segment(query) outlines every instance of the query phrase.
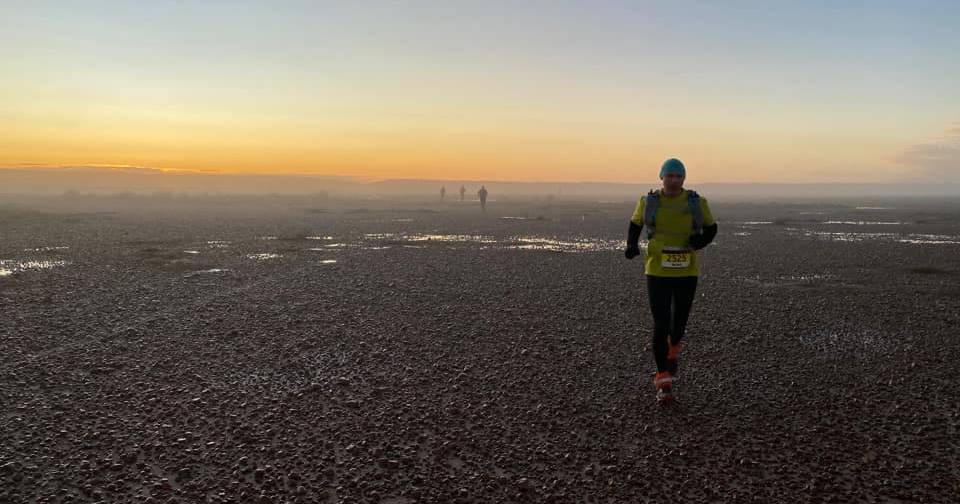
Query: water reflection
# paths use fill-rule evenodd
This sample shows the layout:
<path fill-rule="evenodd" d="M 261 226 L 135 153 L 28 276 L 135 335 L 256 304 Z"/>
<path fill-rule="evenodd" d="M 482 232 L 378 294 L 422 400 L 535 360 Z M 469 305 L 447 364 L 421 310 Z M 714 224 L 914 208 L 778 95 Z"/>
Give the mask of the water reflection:
<path fill-rule="evenodd" d="M 33 271 L 45 270 L 68 265 L 69 262 L 62 260 L 31 260 L 27 261 L 9 260 L 0 260 L 0 276 L 9 276 L 15 273 L 32 270 Z"/>
<path fill-rule="evenodd" d="M 481 235 L 451 234 L 415 234 L 406 237 L 406 241 L 419 242 L 465 242 L 488 243 L 497 243 L 493 237 Z"/>
<path fill-rule="evenodd" d="M 801 232 L 803 236 L 812 237 L 833 241 L 848 242 L 861 242 L 867 240 L 880 240 L 893 241 L 901 243 L 928 245 L 949 245 L 960 244 L 960 236 L 948 235 L 924 234 L 905 234 L 873 232 L 833 232 L 800 230 L 791 228 L 788 230 Z"/>
<path fill-rule="evenodd" d="M 252 254 L 247 254 L 246 258 L 256 260 L 267 260 L 276 259 L 282 257 L 282 255 L 277 253 L 254 253 Z"/>
<path fill-rule="evenodd" d="M 850 242 L 859 242 L 868 239 L 890 239 L 897 236 L 895 233 L 868 233 L 844 232 L 803 231 L 804 236 L 808 236 L 835 241 Z"/>
<path fill-rule="evenodd" d="M 69 246 L 43 246 L 45 247 L 29 248 L 23 250 L 29 252 L 40 252 L 59 251 L 66 250 L 70 248 Z"/>
<path fill-rule="evenodd" d="M 921 244 L 960 244 L 960 237 L 956 236 L 938 235 L 909 235 L 908 237 L 899 239 L 897 241 L 902 243 Z"/>
<path fill-rule="evenodd" d="M 517 238 L 516 243 L 507 245 L 506 248 L 510 249 L 525 250 L 539 250 L 559 252 L 588 252 L 618 250 L 624 247 L 623 240 L 595 239 L 584 239 L 562 240 L 552 238 L 532 236 L 523 236 Z"/>
<path fill-rule="evenodd" d="M 791 281 L 808 282 L 835 279 L 837 275 L 829 274 L 799 274 L 797 275 L 782 275 L 778 278 L 781 280 Z"/>
<path fill-rule="evenodd" d="M 902 225 L 906 224 L 905 222 L 895 221 L 826 221 L 822 224 L 835 225 Z"/>
<path fill-rule="evenodd" d="M 423 248 L 431 244 L 478 244 L 484 249 L 536 250 L 560 252 L 586 252 L 620 250 L 624 245 L 622 239 L 580 238 L 566 239 L 562 240 L 554 237 L 536 236 L 529 235 L 498 238 L 489 235 L 471 234 L 419 233 L 415 234 L 395 233 L 369 233 L 362 235 L 362 240 L 376 241 L 381 240 L 397 244 L 403 248 Z M 356 247 L 368 250 L 379 250 L 389 248 L 389 245 L 375 245 L 362 243 L 342 243 L 328 244 L 327 247 Z"/>
<path fill-rule="evenodd" d="M 216 274 L 224 273 L 229 271 L 228 269 L 220 268 L 210 268 L 212 269 L 200 270 L 196 271 L 185 274 L 184 277 L 187 278 L 203 275 Z"/>

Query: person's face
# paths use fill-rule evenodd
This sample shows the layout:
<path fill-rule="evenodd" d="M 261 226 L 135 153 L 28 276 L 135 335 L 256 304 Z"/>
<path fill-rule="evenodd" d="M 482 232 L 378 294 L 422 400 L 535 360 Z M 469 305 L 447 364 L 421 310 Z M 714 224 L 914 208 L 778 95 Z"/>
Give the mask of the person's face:
<path fill-rule="evenodd" d="M 677 173 L 666 173 L 662 180 L 664 190 L 669 193 L 674 193 L 678 192 L 682 189 L 685 178 L 684 176 Z"/>

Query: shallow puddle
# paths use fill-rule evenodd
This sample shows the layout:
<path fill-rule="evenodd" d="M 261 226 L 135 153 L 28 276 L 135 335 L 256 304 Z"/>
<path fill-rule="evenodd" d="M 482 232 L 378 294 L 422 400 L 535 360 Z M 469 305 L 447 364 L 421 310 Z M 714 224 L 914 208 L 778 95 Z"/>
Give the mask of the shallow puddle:
<path fill-rule="evenodd" d="M 67 250 L 71 247 L 67 246 L 43 246 L 45 247 L 29 248 L 23 250 L 29 252 L 39 252 L 60 251 Z"/>
<path fill-rule="evenodd" d="M 254 253 L 252 254 L 247 254 L 247 259 L 258 260 L 269 260 L 281 258 L 282 256 L 281 254 L 273 253 Z"/>
<path fill-rule="evenodd" d="M 535 250 L 565 252 L 587 252 L 619 250 L 623 248 L 623 241 L 619 239 L 579 238 L 564 240 L 551 237 L 531 236 L 507 237 L 500 240 L 490 235 L 429 233 L 425 234 L 383 233 L 366 233 L 360 243 L 333 243 L 325 245 L 324 248 L 312 248 L 307 250 L 319 251 L 349 247 L 354 247 L 369 250 L 383 250 L 395 245 L 405 248 L 424 248 L 429 244 L 480 244 L 482 249 Z M 362 242 L 367 240 L 371 241 L 382 240 L 393 243 L 389 245 L 369 245 Z M 398 244 L 395 242 L 407 242 Z"/>
<path fill-rule="evenodd" d="M 183 276 L 186 278 L 188 278 L 196 276 L 213 274 L 217 274 L 224 273 L 229 271 L 229 269 L 221 268 L 211 268 L 213 269 L 200 270 L 188 273 Z"/>
<path fill-rule="evenodd" d="M 787 281 L 792 281 L 807 282 L 828 280 L 836 278 L 836 276 L 831 274 L 800 274 L 798 275 L 788 275 L 780 276 L 779 279 Z"/>
<path fill-rule="evenodd" d="M 591 252 L 618 250 L 624 247 L 623 240 L 590 239 L 558 240 L 560 239 L 532 236 L 523 236 L 517 238 L 515 244 L 507 245 L 507 249 L 528 250 L 539 250 L 561 252 Z"/>
<path fill-rule="evenodd" d="M 918 234 L 881 233 L 851 232 L 830 232 L 797 230 L 793 231 L 799 231 L 805 236 L 843 242 L 861 242 L 867 240 L 879 240 L 892 241 L 902 243 L 926 245 L 953 245 L 960 244 L 960 236 L 950 235 Z"/>
<path fill-rule="evenodd" d="M 0 260 L 0 276 L 9 276 L 22 271 L 37 271 L 46 270 L 69 265 L 69 262 L 62 260 L 32 260 L 28 261 L 8 260 Z"/>
<path fill-rule="evenodd" d="M 906 224 L 905 222 L 895 221 L 835 221 L 826 221 L 822 224 L 833 225 L 856 225 L 860 226 L 869 225 L 902 225 Z"/>
<path fill-rule="evenodd" d="M 891 239 L 897 236 L 895 233 L 867 233 L 845 232 L 830 232 L 808 231 L 804 231 L 804 235 L 835 241 L 848 242 L 860 242 L 869 239 Z"/>
<path fill-rule="evenodd" d="M 901 243 L 922 244 L 960 244 L 960 236 L 938 235 L 930 235 L 917 234 L 913 235 L 908 235 L 907 237 L 896 240 Z"/>
<path fill-rule="evenodd" d="M 493 237 L 481 235 L 451 234 L 415 234 L 404 237 L 406 241 L 417 242 L 465 242 L 488 243 L 497 243 Z"/>

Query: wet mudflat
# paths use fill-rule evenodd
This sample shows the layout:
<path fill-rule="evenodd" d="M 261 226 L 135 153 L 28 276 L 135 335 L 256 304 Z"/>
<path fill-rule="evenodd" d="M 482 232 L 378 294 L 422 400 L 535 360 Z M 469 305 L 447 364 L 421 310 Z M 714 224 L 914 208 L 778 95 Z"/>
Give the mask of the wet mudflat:
<path fill-rule="evenodd" d="M 632 204 L 504 202 L 482 214 L 474 204 L 320 202 L 313 208 L 284 204 L 178 202 L 134 211 L 104 199 L 80 209 L 2 207 L 0 217 L 0 502 L 667 502 L 956 502 L 960 496 L 960 212 L 956 203 L 713 204 L 721 226 L 717 242 L 702 253 L 705 265 L 681 363 L 678 405 L 661 409 L 653 399 L 648 313 L 641 260 L 626 261 L 620 250 Z"/>

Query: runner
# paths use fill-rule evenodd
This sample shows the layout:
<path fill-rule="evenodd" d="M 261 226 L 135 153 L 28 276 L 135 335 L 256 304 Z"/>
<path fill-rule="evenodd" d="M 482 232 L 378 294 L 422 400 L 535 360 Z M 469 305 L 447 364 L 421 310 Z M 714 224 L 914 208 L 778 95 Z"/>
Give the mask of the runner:
<path fill-rule="evenodd" d="M 684 189 L 685 167 L 681 161 L 671 158 L 664 162 L 660 171 L 661 189 L 650 192 L 639 201 L 630 222 L 625 256 L 628 260 L 640 255 L 639 242 L 642 229 L 646 227 L 648 241 L 645 264 L 649 302 L 654 322 L 653 351 L 657 369 L 654 379 L 658 402 L 664 403 L 675 399 L 674 380 L 678 371 L 678 360 L 687 321 L 694 298 L 699 272 L 698 251 L 708 245 L 716 235 L 718 229 L 706 200 L 693 191 Z"/>
<path fill-rule="evenodd" d="M 481 208 L 485 211 L 486 204 L 488 192 L 483 184 L 478 192 L 478 196 L 481 204 Z"/>

